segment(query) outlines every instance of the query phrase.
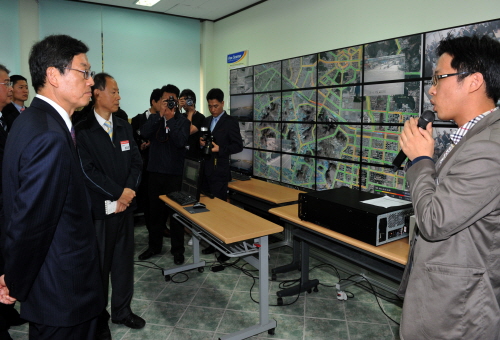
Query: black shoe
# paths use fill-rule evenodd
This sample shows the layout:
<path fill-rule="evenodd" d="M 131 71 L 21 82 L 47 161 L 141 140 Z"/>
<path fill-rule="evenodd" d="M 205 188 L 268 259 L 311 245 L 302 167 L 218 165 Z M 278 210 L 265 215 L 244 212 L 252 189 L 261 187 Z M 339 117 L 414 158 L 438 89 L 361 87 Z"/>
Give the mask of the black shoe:
<path fill-rule="evenodd" d="M 144 327 L 146 323 L 144 319 L 133 313 L 132 312 L 129 316 L 121 320 L 113 320 L 112 318 L 112 322 L 116 324 L 122 324 L 130 328 L 135 329 L 140 329 Z"/>
<path fill-rule="evenodd" d="M 149 247 L 148 249 L 138 256 L 138 259 L 142 261 L 150 258 L 155 255 L 159 254 L 161 252 L 157 251 L 158 252 L 151 250 Z"/>
<path fill-rule="evenodd" d="M 217 250 L 212 246 L 211 245 L 206 248 L 202 250 L 202 254 L 205 254 L 206 255 L 214 253 Z"/>
<path fill-rule="evenodd" d="M 184 263 L 185 259 L 183 254 L 178 254 L 174 255 L 174 262 L 176 265 L 180 265 Z"/>
<path fill-rule="evenodd" d="M 98 340 L 112 340 L 111 332 L 110 331 L 109 326 L 106 322 L 105 324 L 101 325 L 98 326 L 96 332 L 95 339 Z"/>
<path fill-rule="evenodd" d="M 224 254 L 221 253 L 217 258 L 218 261 L 222 263 L 223 262 L 225 262 L 229 260 L 230 258 Z"/>

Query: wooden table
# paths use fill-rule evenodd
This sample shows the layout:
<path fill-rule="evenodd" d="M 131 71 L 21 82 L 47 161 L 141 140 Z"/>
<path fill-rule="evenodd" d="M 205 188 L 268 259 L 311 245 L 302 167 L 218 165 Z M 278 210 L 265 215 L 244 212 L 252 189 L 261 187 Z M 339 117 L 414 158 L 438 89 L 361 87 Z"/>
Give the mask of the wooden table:
<path fill-rule="evenodd" d="M 288 227 L 285 229 L 293 229 L 294 240 L 293 245 L 293 259 L 291 264 L 278 268 L 273 269 L 273 279 L 277 278 L 276 274 L 300 268 L 302 277 L 301 286 L 296 286 L 286 292 L 281 296 L 294 295 L 304 291 L 309 291 L 317 286 L 318 280 L 309 280 L 309 246 L 313 245 L 321 248 L 337 256 L 395 281 L 400 282 L 407 261 L 409 249 L 408 237 L 379 246 L 374 246 L 310 222 L 301 220 L 298 216 L 298 204 L 295 204 L 271 209 L 269 212 L 281 218 Z M 337 289 L 342 290 L 348 283 L 338 285 Z"/>
<path fill-rule="evenodd" d="M 159 198 L 177 212 L 172 216 L 193 232 L 193 263 L 179 266 L 164 270 L 163 273 L 168 280 L 172 274 L 193 269 L 203 270 L 205 262 L 200 259 L 200 240 L 203 240 L 216 248 L 222 253 L 230 257 L 242 257 L 246 261 L 259 270 L 259 305 L 260 323 L 232 334 L 226 335 L 220 338 L 225 340 L 229 339 L 234 340 L 244 339 L 266 331 L 273 335 L 277 324 L 275 320 L 269 320 L 269 306 L 268 287 L 269 283 L 268 264 L 268 254 L 269 250 L 268 235 L 284 231 L 283 227 L 262 218 L 219 199 L 215 198 L 201 197 L 200 202 L 204 203 L 209 211 L 191 210 L 196 213 L 191 213 L 183 207 L 163 195 Z"/>

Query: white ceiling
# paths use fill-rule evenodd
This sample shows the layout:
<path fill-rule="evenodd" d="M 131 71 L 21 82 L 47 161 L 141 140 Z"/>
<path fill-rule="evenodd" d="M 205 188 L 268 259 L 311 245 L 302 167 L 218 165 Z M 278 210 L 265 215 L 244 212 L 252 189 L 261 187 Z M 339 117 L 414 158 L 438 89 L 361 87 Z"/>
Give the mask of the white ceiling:
<path fill-rule="evenodd" d="M 129 8 L 149 11 L 204 20 L 209 20 L 214 21 L 230 15 L 249 7 L 265 1 L 259 0 L 161 0 L 152 7 L 148 7 L 135 5 L 136 0 L 68 0 L 73 1 L 85 2 L 104 5 L 108 5 L 125 8 Z"/>

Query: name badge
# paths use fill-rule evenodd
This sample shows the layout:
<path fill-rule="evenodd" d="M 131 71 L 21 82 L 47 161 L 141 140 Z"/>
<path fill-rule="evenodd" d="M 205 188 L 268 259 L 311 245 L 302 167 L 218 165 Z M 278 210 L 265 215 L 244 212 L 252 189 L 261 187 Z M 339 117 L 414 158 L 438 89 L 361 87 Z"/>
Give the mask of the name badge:
<path fill-rule="evenodd" d="M 130 150 L 130 145 L 128 140 L 124 141 L 122 141 L 120 142 L 121 146 L 121 150 L 123 151 L 127 151 Z"/>

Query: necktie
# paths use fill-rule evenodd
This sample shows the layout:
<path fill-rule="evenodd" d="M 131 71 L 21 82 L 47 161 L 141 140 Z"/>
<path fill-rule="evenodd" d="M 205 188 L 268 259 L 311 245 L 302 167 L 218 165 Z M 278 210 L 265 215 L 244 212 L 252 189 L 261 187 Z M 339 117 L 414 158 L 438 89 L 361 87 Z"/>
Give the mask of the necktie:
<path fill-rule="evenodd" d="M 73 142 L 73 143 L 76 148 L 76 138 L 74 126 L 72 126 L 71 129 L 71 135 Z"/>
<path fill-rule="evenodd" d="M 103 124 L 106 129 L 106 131 L 110 137 L 112 141 L 113 134 L 113 130 L 111 126 L 111 122 L 109 121 L 105 121 L 105 123 Z"/>
<path fill-rule="evenodd" d="M 213 132 L 213 130 L 217 122 L 217 119 L 216 118 L 212 118 L 210 129 L 211 132 Z"/>
<path fill-rule="evenodd" d="M 7 130 L 7 125 L 3 116 L 2 114 L 0 117 L 0 125 L 6 132 Z"/>

